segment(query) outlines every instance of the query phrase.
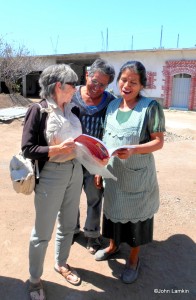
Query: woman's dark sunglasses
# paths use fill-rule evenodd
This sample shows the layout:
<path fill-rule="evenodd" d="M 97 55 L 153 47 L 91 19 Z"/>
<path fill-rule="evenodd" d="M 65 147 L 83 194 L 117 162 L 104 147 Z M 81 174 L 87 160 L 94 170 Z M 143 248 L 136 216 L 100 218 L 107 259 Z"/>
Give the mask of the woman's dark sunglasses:
<path fill-rule="evenodd" d="M 77 85 L 77 82 L 65 82 L 65 84 L 71 85 L 74 89 Z"/>

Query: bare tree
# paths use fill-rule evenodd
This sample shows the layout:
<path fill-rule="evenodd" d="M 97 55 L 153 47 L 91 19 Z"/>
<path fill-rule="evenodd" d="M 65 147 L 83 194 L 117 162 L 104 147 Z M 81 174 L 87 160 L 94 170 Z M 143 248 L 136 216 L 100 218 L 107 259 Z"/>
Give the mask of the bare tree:
<path fill-rule="evenodd" d="M 19 79 L 20 79 L 24 76 L 34 71 L 35 71 L 39 70 L 40 64 L 40 58 L 35 56 L 30 55 L 30 53 L 28 49 L 23 45 L 22 46 L 18 46 L 18 48 L 14 48 L 12 45 L 7 42 L 5 42 L 3 38 L 0 37 L 0 77 L 1 81 L 4 81 L 10 93 L 11 94 L 19 91 L 19 83 L 18 85 Z"/>

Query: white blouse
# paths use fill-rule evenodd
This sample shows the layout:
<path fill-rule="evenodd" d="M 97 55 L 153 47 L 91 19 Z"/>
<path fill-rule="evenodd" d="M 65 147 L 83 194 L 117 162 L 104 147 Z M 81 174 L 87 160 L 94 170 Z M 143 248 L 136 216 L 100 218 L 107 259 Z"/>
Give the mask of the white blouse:
<path fill-rule="evenodd" d="M 61 110 L 53 99 L 47 99 L 48 108 L 44 109 L 48 112 L 48 117 L 46 123 L 46 139 L 48 143 L 49 146 L 56 145 L 60 144 L 61 143 L 67 139 L 71 138 L 75 139 L 77 137 L 81 134 L 82 134 L 82 129 L 80 121 L 76 115 L 72 113 L 71 109 L 76 105 L 71 103 L 70 103 L 64 106 L 64 112 Z M 49 161 L 54 162 L 65 162 L 74 158 L 75 158 L 75 154 L 71 154 L 61 154 L 51 157 L 50 157 Z"/>

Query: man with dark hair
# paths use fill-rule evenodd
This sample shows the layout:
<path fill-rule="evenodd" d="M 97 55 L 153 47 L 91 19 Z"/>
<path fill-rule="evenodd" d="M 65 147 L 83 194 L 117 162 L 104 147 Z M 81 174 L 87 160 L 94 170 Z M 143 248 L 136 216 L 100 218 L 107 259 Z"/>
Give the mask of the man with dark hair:
<path fill-rule="evenodd" d="M 91 66 L 86 73 L 86 85 L 82 86 L 78 86 L 76 92 L 71 100 L 80 108 L 80 119 L 82 126 L 83 133 L 93 136 L 99 139 L 102 139 L 105 114 L 108 105 L 115 97 L 104 89 L 114 80 L 115 74 L 114 68 L 109 63 L 102 59 L 97 59 Z M 84 228 L 84 234 L 87 239 L 87 248 L 91 254 L 95 254 L 101 245 L 100 240 L 100 220 L 102 204 L 103 188 L 97 189 L 94 183 L 94 175 L 91 175 L 84 167 L 83 188 L 86 194 L 87 202 L 87 215 Z M 77 235 L 80 231 L 80 215 L 78 215 L 78 220 L 74 235 Z"/>

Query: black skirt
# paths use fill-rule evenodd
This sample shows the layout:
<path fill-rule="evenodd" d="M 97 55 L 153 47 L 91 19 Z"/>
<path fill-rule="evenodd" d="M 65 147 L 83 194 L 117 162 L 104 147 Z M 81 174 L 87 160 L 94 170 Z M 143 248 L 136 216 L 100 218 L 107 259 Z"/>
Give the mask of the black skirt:
<path fill-rule="evenodd" d="M 108 219 L 103 215 L 102 235 L 106 238 L 113 239 L 117 247 L 122 243 L 126 243 L 132 247 L 135 247 L 152 242 L 153 236 L 153 217 L 144 221 L 139 221 L 136 223 L 129 222 L 125 223 L 115 223 Z"/>

